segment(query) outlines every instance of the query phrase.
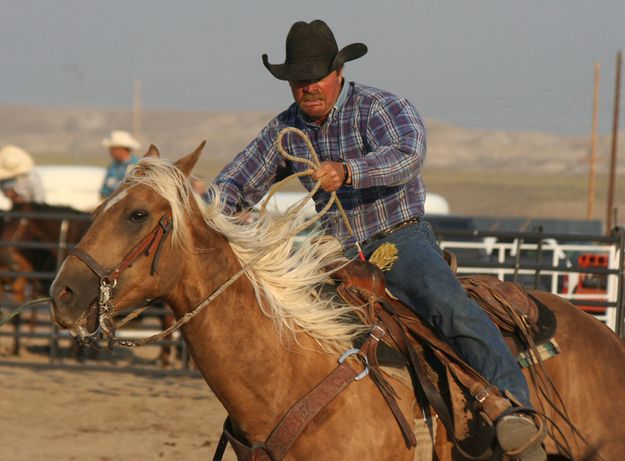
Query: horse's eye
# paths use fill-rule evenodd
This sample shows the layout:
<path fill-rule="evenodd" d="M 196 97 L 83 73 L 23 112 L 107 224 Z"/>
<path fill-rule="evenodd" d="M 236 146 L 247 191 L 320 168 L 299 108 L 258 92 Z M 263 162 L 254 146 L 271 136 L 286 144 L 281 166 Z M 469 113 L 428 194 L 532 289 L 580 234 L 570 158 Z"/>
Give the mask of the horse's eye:
<path fill-rule="evenodd" d="M 133 222 L 140 222 L 146 219 L 149 215 L 148 211 L 142 210 L 135 210 L 130 216 L 130 220 Z"/>

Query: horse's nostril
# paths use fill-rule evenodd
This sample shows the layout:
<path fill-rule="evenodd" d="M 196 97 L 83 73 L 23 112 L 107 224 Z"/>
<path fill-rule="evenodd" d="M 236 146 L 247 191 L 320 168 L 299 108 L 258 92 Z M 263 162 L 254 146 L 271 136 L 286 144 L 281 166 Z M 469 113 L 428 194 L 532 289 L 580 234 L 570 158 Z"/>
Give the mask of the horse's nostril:
<path fill-rule="evenodd" d="M 59 301 L 65 303 L 69 302 L 72 298 L 73 296 L 73 292 L 70 287 L 64 286 L 63 286 L 61 290 L 58 293 L 57 297 Z"/>

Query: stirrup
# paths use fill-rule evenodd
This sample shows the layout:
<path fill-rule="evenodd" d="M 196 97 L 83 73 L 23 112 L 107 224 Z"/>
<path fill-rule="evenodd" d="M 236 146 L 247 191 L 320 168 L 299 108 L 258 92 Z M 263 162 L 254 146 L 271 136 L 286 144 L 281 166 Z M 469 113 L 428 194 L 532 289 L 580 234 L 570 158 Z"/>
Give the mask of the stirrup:
<path fill-rule="evenodd" d="M 547 459 L 542 446 L 542 442 L 546 435 L 546 427 L 543 419 L 536 410 L 525 407 L 512 407 L 501 414 L 495 422 L 495 428 L 499 445 L 504 450 L 505 454 L 514 459 Z M 498 429 L 505 418 L 515 416 L 526 421 L 534 427 L 535 433 L 528 438 L 524 443 L 519 446 L 510 447 L 508 441 L 502 441 L 502 435 Z M 531 450 L 536 450 L 532 454 Z"/>

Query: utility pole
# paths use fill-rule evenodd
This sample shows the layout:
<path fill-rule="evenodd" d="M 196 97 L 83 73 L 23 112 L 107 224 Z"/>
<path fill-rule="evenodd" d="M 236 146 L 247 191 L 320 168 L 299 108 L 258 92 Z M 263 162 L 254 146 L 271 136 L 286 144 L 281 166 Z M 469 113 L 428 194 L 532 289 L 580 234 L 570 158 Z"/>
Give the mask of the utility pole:
<path fill-rule="evenodd" d="M 592 122 L 591 141 L 591 147 L 589 171 L 588 201 L 587 214 L 587 218 L 588 220 L 592 219 L 594 200 L 595 202 L 595 177 L 596 165 L 597 143 L 598 115 L 598 100 L 599 90 L 600 68 L 600 63 L 595 61 L 594 68 L 594 81 L 593 104 Z"/>
<path fill-rule="evenodd" d="M 133 102 L 132 125 L 132 129 L 133 135 L 137 140 L 141 141 L 142 133 L 142 109 L 141 105 L 142 91 L 142 81 L 136 77 L 133 81 Z"/>
<path fill-rule="evenodd" d="M 617 54 L 616 65 L 616 76 L 614 102 L 613 123 L 611 149 L 608 192 L 607 203 L 607 210 L 606 217 L 607 227 L 606 232 L 610 233 L 613 225 L 614 201 L 616 170 L 616 163 L 618 136 L 619 115 L 620 97 L 620 87 L 622 60 L 622 51 L 619 50 Z"/>

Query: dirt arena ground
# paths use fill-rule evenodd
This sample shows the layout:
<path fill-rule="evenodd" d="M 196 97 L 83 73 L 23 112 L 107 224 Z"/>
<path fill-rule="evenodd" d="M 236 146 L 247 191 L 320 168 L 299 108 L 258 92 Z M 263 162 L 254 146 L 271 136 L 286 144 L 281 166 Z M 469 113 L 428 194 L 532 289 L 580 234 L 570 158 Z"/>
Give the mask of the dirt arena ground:
<path fill-rule="evenodd" d="M 62 461 L 83 460 L 106 461 L 168 460 L 185 461 L 211 459 L 220 434 L 225 412 L 202 378 L 187 376 L 167 376 L 160 372 L 135 374 L 130 372 L 56 369 L 49 367 L 46 356 L 36 356 L 25 351 L 19 360 L 4 356 L 0 360 L 0 461 Z M 229 450 L 223 459 L 230 461 L 237 459 Z"/>
<path fill-rule="evenodd" d="M 198 373 L 183 372 L 180 361 L 174 358 L 168 371 L 158 365 L 160 346 L 145 346 L 137 349 L 117 348 L 112 352 L 105 349 L 98 352 L 88 350 L 81 361 L 74 358 L 69 338 L 59 340 L 57 357 L 52 362 L 70 367 L 50 367 L 49 340 L 41 338 L 23 338 L 19 357 L 10 355 L 12 340 L 3 336 L 0 340 L 0 461 L 115 461 L 162 460 L 183 461 L 212 459 L 226 412 Z M 46 332 L 45 323 L 50 318 L 46 311 L 38 311 L 36 333 Z M 223 460 L 233 461 L 237 458 L 228 450 Z M 147 326 L 157 327 L 155 319 L 146 319 Z M 12 327 L 4 327 L 3 332 L 12 332 Z M 141 372 L 129 372 L 129 366 Z"/>

